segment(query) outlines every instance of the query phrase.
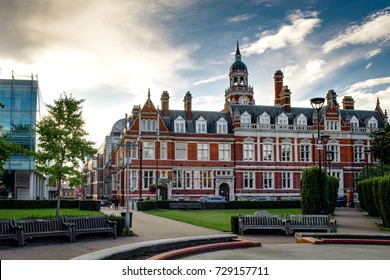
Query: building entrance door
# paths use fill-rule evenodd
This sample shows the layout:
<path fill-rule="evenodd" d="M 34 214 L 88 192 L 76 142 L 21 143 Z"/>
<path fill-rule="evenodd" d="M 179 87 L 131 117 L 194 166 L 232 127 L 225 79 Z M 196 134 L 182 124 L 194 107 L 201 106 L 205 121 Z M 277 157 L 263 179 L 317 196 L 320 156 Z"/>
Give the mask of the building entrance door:
<path fill-rule="evenodd" d="M 230 195 L 229 192 L 229 185 L 226 183 L 222 183 L 219 187 L 219 195 L 224 197 L 228 202 L 229 200 Z"/>

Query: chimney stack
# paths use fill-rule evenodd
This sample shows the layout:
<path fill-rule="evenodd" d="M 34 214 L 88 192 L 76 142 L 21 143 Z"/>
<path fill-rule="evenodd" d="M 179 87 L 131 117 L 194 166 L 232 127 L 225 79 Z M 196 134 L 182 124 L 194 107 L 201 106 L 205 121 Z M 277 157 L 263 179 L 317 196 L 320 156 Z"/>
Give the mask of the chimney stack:
<path fill-rule="evenodd" d="M 161 99 L 162 116 L 164 117 L 168 117 L 169 115 L 169 95 L 168 91 L 163 91 L 162 95 L 160 101 Z"/>
<path fill-rule="evenodd" d="M 283 86 L 280 96 L 280 105 L 285 108 L 286 113 L 291 113 L 291 92 L 288 86 Z"/>
<path fill-rule="evenodd" d="M 184 109 L 186 113 L 187 119 L 188 120 L 192 120 L 192 97 L 189 91 L 185 94 L 184 101 Z"/>
<path fill-rule="evenodd" d="M 284 78 L 283 74 L 281 70 L 276 70 L 274 74 L 274 104 L 275 106 L 279 105 L 280 106 L 281 104 L 280 95 L 282 91 L 283 87 L 283 78 Z"/>
<path fill-rule="evenodd" d="M 354 109 L 354 104 L 355 102 L 353 98 L 351 97 L 353 96 L 344 96 L 342 103 L 343 103 L 343 109 L 355 110 Z"/>

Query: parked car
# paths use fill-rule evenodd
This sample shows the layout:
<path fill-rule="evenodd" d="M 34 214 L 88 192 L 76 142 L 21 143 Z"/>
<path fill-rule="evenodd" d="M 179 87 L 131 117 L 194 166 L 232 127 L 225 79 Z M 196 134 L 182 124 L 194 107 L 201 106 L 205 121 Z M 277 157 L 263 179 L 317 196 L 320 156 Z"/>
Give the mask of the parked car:
<path fill-rule="evenodd" d="M 269 201 L 271 200 L 270 197 L 253 197 L 249 200 L 252 201 Z"/>
<path fill-rule="evenodd" d="M 220 196 L 206 196 L 208 197 L 203 197 L 198 200 L 200 202 L 215 202 L 226 203 L 227 201 L 224 197 Z"/>
<path fill-rule="evenodd" d="M 336 203 L 336 207 L 346 207 L 347 203 L 347 201 L 345 197 L 338 197 Z"/>

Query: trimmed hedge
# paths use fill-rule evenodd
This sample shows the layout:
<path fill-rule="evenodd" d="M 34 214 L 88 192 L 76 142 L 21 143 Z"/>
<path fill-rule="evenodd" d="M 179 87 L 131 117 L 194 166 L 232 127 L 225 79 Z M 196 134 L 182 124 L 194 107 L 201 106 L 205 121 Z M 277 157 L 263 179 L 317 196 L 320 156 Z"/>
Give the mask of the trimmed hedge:
<path fill-rule="evenodd" d="M 374 181 L 381 179 L 378 177 L 375 178 L 367 179 L 359 182 L 358 185 L 359 198 L 361 199 L 362 198 L 364 202 L 364 206 L 360 206 L 371 216 L 376 217 L 380 216 L 379 209 L 377 209 L 374 198 L 374 185 L 379 183 Z"/>
<path fill-rule="evenodd" d="M 390 175 L 386 175 L 386 176 L 381 178 L 378 183 L 378 192 L 380 209 L 381 215 L 383 222 L 383 226 L 387 228 L 390 228 L 390 181 Z"/>
<path fill-rule="evenodd" d="M 202 203 L 203 209 L 207 210 L 228 209 L 278 209 L 297 208 L 301 208 L 301 202 L 298 200 L 278 200 L 274 201 L 230 201 L 227 203 L 222 203 L 212 202 Z M 170 203 L 178 201 L 147 201 L 137 202 L 137 209 L 141 211 L 152 210 L 159 208 L 160 209 L 170 209 Z M 184 202 L 195 202 L 193 201 L 181 201 Z"/>
<path fill-rule="evenodd" d="M 52 208 L 57 208 L 57 200 L 0 200 L 0 209 L 31 209 Z M 60 205 L 60 209 L 67 209 L 78 208 L 81 210 L 91 210 L 100 211 L 100 201 L 92 200 L 61 200 Z"/>

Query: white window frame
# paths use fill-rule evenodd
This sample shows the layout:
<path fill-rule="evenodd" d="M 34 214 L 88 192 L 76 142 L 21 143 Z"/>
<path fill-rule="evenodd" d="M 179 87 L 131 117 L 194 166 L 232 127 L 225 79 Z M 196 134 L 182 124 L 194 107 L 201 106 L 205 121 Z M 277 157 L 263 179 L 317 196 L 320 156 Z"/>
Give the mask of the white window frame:
<path fill-rule="evenodd" d="M 183 189 L 183 170 L 179 170 L 181 169 L 177 170 L 172 170 L 172 176 L 173 184 L 172 184 L 174 189 Z"/>
<path fill-rule="evenodd" d="M 357 163 L 361 163 L 362 160 L 365 160 L 364 149 L 364 145 L 362 144 L 356 144 L 353 146 L 354 150 L 354 162 Z"/>
<path fill-rule="evenodd" d="M 244 189 L 255 189 L 255 172 L 250 172 L 244 172 L 243 177 L 243 181 L 244 179 L 243 185 Z"/>
<path fill-rule="evenodd" d="M 311 156 L 312 150 L 312 148 L 310 143 L 306 142 L 301 142 L 300 145 L 300 161 L 303 162 L 310 162 L 312 159 L 312 154 Z"/>
<path fill-rule="evenodd" d="M 282 189 L 293 189 L 292 182 L 292 177 L 293 177 L 291 172 L 282 172 Z"/>
<path fill-rule="evenodd" d="M 376 118 L 375 117 L 371 117 L 367 122 L 367 128 L 378 128 L 378 122 Z"/>
<path fill-rule="evenodd" d="M 240 119 L 240 123 L 243 124 L 251 124 L 251 115 L 246 111 L 241 115 Z"/>
<path fill-rule="evenodd" d="M 288 117 L 285 113 L 281 113 L 281 114 L 277 116 L 277 124 L 280 125 L 286 125 L 290 124 L 288 122 Z"/>
<path fill-rule="evenodd" d="M 265 112 L 264 112 L 258 117 L 259 121 L 259 124 L 262 125 L 269 125 L 270 123 L 270 116 Z"/>
<path fill-rule="evenodd" d="M 160 147 L 160 159 L 167 159 L 167 141 L 160 141 L 159 145 Z"/>
<path fill-rule="evenodd" d="M 327 151 L 329 151 L 333 152 L 333 162 L 340 162 L 340 147 L 338 143 L 328 143 L 327 146 Z"/>
<path fill-rule="evenodd" d="M 352 116 L 352 118 L 350 120 L 350 126 L 353 128 L 358 128 L 359 126 L 359 120 L 356 116 Z"/>
<path fill-rule="evenodd" d="M 301 113 L 296 119 L 296 125 L 299 126 L 306 126 L 307 124 L 307 117 L 303 114 Z"/>
<path fill-rule="evenodd" d="M 185 142 L 175 142 L 175 159 L 178 160 L 187 160 L 187 143 Z"/>
<path fill-rule="evenodd" d="M 209 143 L 201 142 L 199 143 L 197 143 L 197 159 L 203 161 L 208 161 L 209 159 Z"/>
<path fill-rule="evenodd" d="M 183 133 L 187 132 L 185 130 L 185 120 L 180 116 L 178 116 L 174 121 L 174 132 L 177 133 Z"/>
<path fill-rule="evenodd" d="M 292 146 L 291 142 L 289 142 L 285 141 L 281 143 L 281 161 L 284 162 L 291 162 L 292 160 Z"/>
<path fill-rule="evenodd" d="M 250 142 L 248 141 L 243 143 L 243 161 L 254 161 L 254 142 Z"/>
<path fill-rule="evenodd" d="M 154 159 L 155 157 L 154 151 L 155 149 L 155 143 L 152 141 L 143 141 L 142 145 L 143 155 L 143 159 Z"/>
<path fill-rule="evenodd" d="M 272 172 L 263 172 L 263 188 L 266 189 L 274 189 L 274 173 Z"/>
<path fill-rule="evenodd" d="M 271 142 L 263 142 L 263 161 L 273 161 L 273 143 Z"/>
<path fill-rule="evenodd" d="M 214 178 L 212 170 L 201 170 L 201 188 L 204 189 L 213 189 L 214 185 Z"/>
<path fill-rule="evenodd" d="M 229 161 L 231 160 L 230 156 L 231 144 L 229 143 L 220 143 L 218 144 L 219 154 L 219 160 L 222 161 Z"/>
<path fill-rule="evenodd" d="M 197 120 L 196 121 L 196 133 L 207 133 L 207 122 L 202 116 Z"/>
<path fill-rule="evenodd" d="M 216 124 L 217 126 L 217 134 L 226 134 L 228 133 L 227 128 L 227 122 L 224 118 L 220 118 L 217 122 Z"/>

